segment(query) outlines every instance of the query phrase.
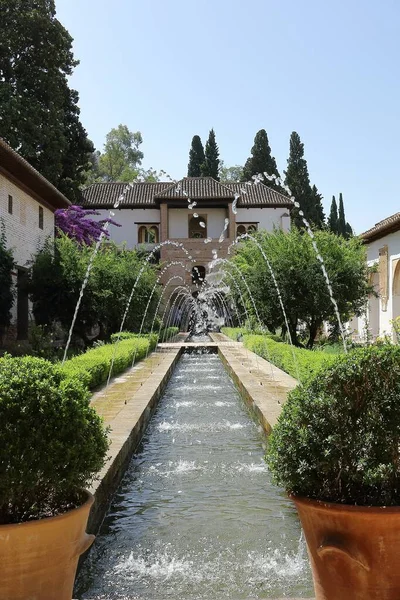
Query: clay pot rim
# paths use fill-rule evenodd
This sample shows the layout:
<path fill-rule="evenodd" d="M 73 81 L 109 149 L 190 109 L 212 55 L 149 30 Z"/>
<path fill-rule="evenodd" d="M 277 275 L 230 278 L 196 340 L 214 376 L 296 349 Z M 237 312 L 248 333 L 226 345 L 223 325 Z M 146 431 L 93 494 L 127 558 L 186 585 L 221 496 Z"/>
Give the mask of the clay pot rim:
<path fill-rule="evenodd" d="M 67 518 L 71 516 L 71 514 L 75 514 L 79 511 L 84 511 L 94 503 L 94 497 L 88 490 L 84 489 L 83 491 L 87 497 L 84 503 L 74 508 L 70 509 L 66 511 L 61 514 L 50 517 L 45 517 L 28 521 L 16 522 L 17 523 L 0 524 L 0 531 L 5 532 L 7 528 L 24 527 L 31 527 L 38 526 L 41 524 L 50 524 L 54 522 L 58 522 Z"/>
<path fill-rule="evenodd" d="M 370 514 L 380 514 L 383 512 L 386 514 L 391 513 L 395 514 L 400 512 L 400 506 L 369 506 L 350 504 L 337 503 L 300 496 L 292 493 L 288 494 L 289 498 L 300 505 L 313 507 L 317 510 L 335 510 L 343 513 L 347 512 L 351 513 L 358 512 L 358 513 L 363 512 Z"/>

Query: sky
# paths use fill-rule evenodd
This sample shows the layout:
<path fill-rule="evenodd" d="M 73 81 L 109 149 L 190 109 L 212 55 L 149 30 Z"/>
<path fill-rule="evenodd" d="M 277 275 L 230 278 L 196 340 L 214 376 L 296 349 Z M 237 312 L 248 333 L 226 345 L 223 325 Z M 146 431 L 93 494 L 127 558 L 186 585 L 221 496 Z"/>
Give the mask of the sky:
<path fill-rule="evenodd" d="M 199 134 L 205 144 L 210 129 L 214 128 L 221 158 L 226 166 L 243 165 L 249 155 L 256 132 L 264 127 L 281 174 L 286 169 L 291 131 L 297 131 L 304 145 L 311 181 L 323 195 L 325 210 L 328 214 L 332 196 L 342 192 L 347 219 L 358 234 L 400 210 L 397 186 L 400 151 L 400 72 L 400 1 L 393 0 L 201 0 L 56 0 L 57 16 L 72 36 L 75 58 L 81 61 L 69 82 L 80 94 L 81 120 L 97 149 L 102 150 L 106 134 L 121 123 L 143 135 L 144 168 L 164 169 L 173 179 L 187 175 L 188 154 L 193 135 Z"/>

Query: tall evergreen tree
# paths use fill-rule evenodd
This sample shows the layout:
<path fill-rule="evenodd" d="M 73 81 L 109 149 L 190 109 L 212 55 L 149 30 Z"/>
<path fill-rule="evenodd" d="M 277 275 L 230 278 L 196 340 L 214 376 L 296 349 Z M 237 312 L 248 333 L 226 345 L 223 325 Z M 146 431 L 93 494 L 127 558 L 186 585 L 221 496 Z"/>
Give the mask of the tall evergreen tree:
<path fill-rule="evenodd" d="M 328 220 L 328 227 L 330 231 L 338 235 L 339 234 L 338 223 L 339 223 L 337 205 L 336 201 L 335 196 L 332 196 L 332 200 L 330 210 L 330 214 Z"/>
<path fill-rule="evenodd" d="M 311 191 L 311 207 L 310 209 L 311 213 L 310 217 L 312 221 L 317 229 L 323 229 L 325 224 L 325 216 L 322 201 L 323 197 L 318 191 L 317 187 L 313 184 Z"/>
<path fill-rule="evenodd" d="M 346 224 L 344 208 L 342 193 L 340 193 L 339 196 L 338 217 L 338 233 L 344 237 L 346 237 Z"/>
<path fill-rule="evenodd" d="M 267 133 L 265 129 L 261 129 L 257 133 L 254 139 L 254 144 L 251 150 L 251 155 L 246 162 L 243 169 L 242 181 L 251 181 L 253 175 L 264 174 L 265 171 L 268 175 L 274 175 L 280 177 L 275 158 L 272 156 Z M 280 189 L 274 182 L 269 180 L 263 175 L 263 183 L 269 187 L 280 190 Z"/>
<path fill-rule="evenodd" d="M 209 136 L 205 148 L 205 160 L 201 168 L 201 176 L 207 176 L 212 177 L 218 181 L 219 181 L 219 166 L 220 162 L 219 157 L 219 150 L 216 141 L 215 137 L 215 133 L 213 129 L 210 129 Z"/>
<path fill-rule="evenodd" d="M 293 208 L 291 214 L 293 224 L 300 229 L 304 227 L 299 211 L 303 211 L 305 217 L 309 223 L 317 226 L 320 217 L 317 217 L 314 202 L 309 176 L 307 163 L 304 157 L 304 145 L 301 141 L 297 132 L 292 132 L 290 140 L 290 149 L 287 169 L 285 173 L 285 181 L 295 199 L 299 204 L 301 208 Z"/>
<path fill-rule="evenodd" d="M 85 172 L 90 166 L 90 154 L 94 148 L 79 120 L 78 93 L 69 88 L 67 78 L 79 62 L 74 59 L 72 51 L 72 39 L 68 32 L 57 19 L 54 0 L 0 0 L 0 129 L 2 137 L 29 162 L 50 181 L 73 200 L 79 197 L 79 187 L 85 176 Z"/>
<path fill-rule="evenodd" d="M 203 145 L 199 136 L 195 135 L 192 139 L 191 148 L 189 153 L 188 174 L 187 172 L 188 177 L 201 177 L 201 170 L 202 166 L 205 162 L 205 157 Z"/>

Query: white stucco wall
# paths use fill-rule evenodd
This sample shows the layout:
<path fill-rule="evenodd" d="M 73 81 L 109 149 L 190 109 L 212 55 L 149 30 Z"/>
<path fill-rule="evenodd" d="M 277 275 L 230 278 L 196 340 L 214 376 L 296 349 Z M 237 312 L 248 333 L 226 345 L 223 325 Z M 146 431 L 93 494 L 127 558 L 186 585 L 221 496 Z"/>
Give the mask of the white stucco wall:
<path fill-rule="evenodd" d="M 226 209 L 222 208 L 200 208 L 196 207 L 192 210 L 176 208 L 169 209 L 168 213 L 169 217 L 168 221 L 169 231 L 169 238 L 176 239 L 188 238 L 188 224 L 190 216 L 197 212 L 201 216 L 205 216 L 207 224 L 207 236 L 217 240 L 224 228 L 225 219 L 228 215 Z"/>
<path fill-rule="evenodd" d="M 42 246 L 47 238 L 54 238 L 54 213 L 12 182 L 4 175 L 0 173 L 0 221 L 4 222 L 7 247 L 11 249 L 17 266 L 26 268 L 33 257 Z M 43 207 L 43 229 L 39 229 L 39 206 Z M 17 314 L 17 305 L 15 301 L 12 310 L 12 323 L 15 323 Z M 8 211 L 8 198 L 10 194 L 13 199 L 12 215 Z M 13 275 L 13 281 L 15 286 L 17 281 L 17 270 Z"/>
<path fill-rule="evenodd" d="M 0 218 L 4 222 L 7 244 L 7 246 L 13 250 L 14 256 L 17 266 L 26 267 L 28 262 L 41 246 L 48 237 L 54 237 L 54 213 L 1 174 L 0 175 Z M 43 230 L 39 228 L 39 206 L 43 207 Z M 9 214 L 8 209 L 8 197 L 10 194 L 13 198 L 13 214 Z"/>
<path fill-rule="evenodd" d="M 282 215 L 289 215 L 289 209 L 280 207 L 278 208 L 264 208 L 238 208 L 236 216 L 236 223 L 249 223 L 251 222 L 258 223 L 258 229 L 264 229 L 271 232 L 275 227 L 279 229 L 282 228 L 287 232 L 290 228 L 290 216 L 286 217 Z"/>
<path fill-rule="evenodd" d="M 111 225 L 109 227 L 110 237 L 116 244 L 125 244 L 129 248 L 134 248 L 138 242 L 138 231 L 139 227 L 138 223 L 151 223 L 160 224 L 160 209 L 114 209 L 115 216 L 111 218 L 122 226 L 118 227 Z M 101 216 L 94 216 L 93 219 L 100 220 L 109 217 L 109 210 L 99 210 Z"/>
<path fill-rule="evenodd" d="M 400 315 L 400 296 L 395 294 L 393 289 L 394 273 L 398 259 L 400 259 L 400 231 L 387 235 L 368 244 L 367 249 L 367 261 L 369 266 L 379 265 L 379 249 L 386 245 L 388 246 L 388 294 L 387 311 L 383 310 L 381 298 L 370 297 L 368 315 L 369 321 L 369 327 L 372 338 L 387 335 L 393 338 L 393 330 L 391 321 Z M 361 339 L 365 338 L 366 321 L 364 317 L 360 317 L 357 322 L 353 321 L 352 326 L 357 332 Z M 378 281 L 379 277 L 377 273 L 373 275 L 374 283 Z"/>

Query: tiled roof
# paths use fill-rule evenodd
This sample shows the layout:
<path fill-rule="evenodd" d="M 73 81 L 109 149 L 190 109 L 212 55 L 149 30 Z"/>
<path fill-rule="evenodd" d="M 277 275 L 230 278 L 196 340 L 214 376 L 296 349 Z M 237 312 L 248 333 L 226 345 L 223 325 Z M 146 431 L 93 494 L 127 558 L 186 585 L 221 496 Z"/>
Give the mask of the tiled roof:
<path fill-rule="evenodd" d="M 110 208 L 122 194 L 124 197 L 119 207 L 157 207 L 162 200 L 185 200 L 189 198 L 195 200 L 203 199 L 218 200 L 232 200 L 239 194 L 238 207 L 282 206 L 290 208 L 292 204 L 288 198 L 261 183 L 249 186 L 245 184 L 235 183 L 220 183 L 210 177 L 200 177 L 196 178 L 184 178 L 178 182 L 160 182 L 154 183 L 140 182 L 131 184 L 117 183 L 94 183 L 83 191 L 83 204 L 88 207 L 105 208 Z"/>
<path fill-rule="evenodd" d="M 158 207 L 154 200 L 156 194 L 161 192 L 172 184 L 169 182 L 141 182 L 130 184 L 110 182 L 112 183 L 95 183 L 83 190 L 83 205 L 87 207 L 104 208 L 111 208 L 122 194 L 124 197 L 120 204 L 120 208 L 127 207 Z"/>
<path fill-rule="evenodd" d="M 14 150 L 0 137 L 0 169 L 12 176 L 16 181 L 22 183 L 49 205 L 55 209 L 60 208 L 66 208 L 72 203 L 52 184 L 33 167 L 20 155 Z"/>
<path fill-rule="evenodd" d="M 375 224 L 376 225 L 359 236 L 367 243 L 385 236 L 390 233 L 400 230 L 400 212 L 399 212 Z"/>

